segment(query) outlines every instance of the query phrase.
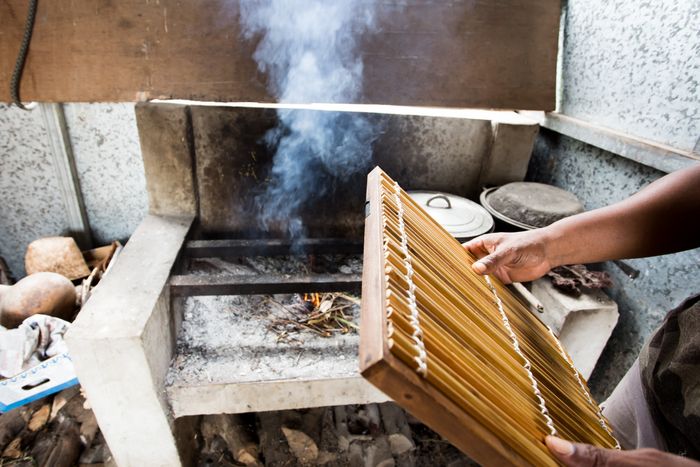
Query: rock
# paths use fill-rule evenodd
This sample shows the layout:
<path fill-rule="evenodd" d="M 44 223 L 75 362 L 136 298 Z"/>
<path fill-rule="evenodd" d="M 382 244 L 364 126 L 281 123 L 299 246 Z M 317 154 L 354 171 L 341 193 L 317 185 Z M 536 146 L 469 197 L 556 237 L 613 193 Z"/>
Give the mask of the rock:
<path fill-rule="evenodd" d="M 367 404 L 363 410 L 366 415 L 368 420 L 368 427 L 370 434 L 375 435 L 380 432 L 381 419 L 378 404 Z M 363 411 L 360 411 L 361 414 Z"/>
<path fill-rule="evenodd" d="M 385 467 L 391 467 L 395 465 L 387 438 L 384 435 L 379 437 L 375 438 L 373 443 L 366 447 L 364 455 L 365 463 L 365 467 L 375 467 L 382 464 Z"/>
<path fill-rule="evenodd" d="M 48 272 L 41 272 L 25 277 L 12 286 L 2 289 L 0 297 L 0 324 L 8 328 L 15 328 L 21 324 L 24 319 L 36 314 L 44 314 L 57 317 L 68 321 L 72 319 L 75 311 L 76 297 L 75 289 L 71 281 L 59 274 Z"/>
<path fill-rule="evenodd" d="M 363 467 L 365 466 L 363 449 L 360 443 L 351 443 L 349 447 L 348 454 L 348 459 L 350 467 Z"/>
<path fill-rule="evenodd" d="M 402 454 L 410 451 L 415 448 L 413 441 L 408 438 L 404 435 L 399 433 L 396 433 L 389 435 L 388 440 L 390 446 L 391 452 L 394 456 L 398 456 Z"/>
<path fill-rule="evenodd" d="M 60 274 L 71 280 L 80 279 L 88 276 L 90 272 L 81 252 L 74 240 L 69 237 L 47 237 L 35 241 L 29 244 L 25 257 L 25 268 L 28 275 L 39 272 L 52 272 Z"/>
<path fill-rule="evenodd" d="M 350 442 L 347 436 L 340 435 L 339 437 L 338 435 L 338 447 L 339 451 L 343 452 L 347 451 L 350 445 Z"/>
<path fill-rule="evenodd" d="M 300 431 L 291 429 L 286 427 L 281 427 L 282 431 L 287 441 L 291 451 L 300 463 L 307 464 L 316 461 L 319 455 L 319 451 L 315 442 L 306 434 Z"/>
<path fill-rule="evenodd" d="M 388 403 L 379 404 L 379 407 L 381 414 L 382 423 L 387 434 L 400 433 L 410 439 L 411 437 L 411 431 L 406 412 L 393 402 L 386 402 Z"/>

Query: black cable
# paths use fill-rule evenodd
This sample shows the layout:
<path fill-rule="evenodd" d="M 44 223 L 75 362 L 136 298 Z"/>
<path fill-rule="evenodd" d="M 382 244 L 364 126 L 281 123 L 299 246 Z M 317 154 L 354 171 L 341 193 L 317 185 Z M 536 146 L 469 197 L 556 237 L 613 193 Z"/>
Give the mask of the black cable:
<path fill-rule="evenodd" d="M 24 33 L 12 76 L 11 80 L 10 89 L 11 97 L 14 104 L 21 109 L 28 110 L 21 102 L 19 94 L 20 83 L 24 67 L 33 30 L 37 8 L 38 0 L 29 0 L 29 7 L 26 20 Z"/>

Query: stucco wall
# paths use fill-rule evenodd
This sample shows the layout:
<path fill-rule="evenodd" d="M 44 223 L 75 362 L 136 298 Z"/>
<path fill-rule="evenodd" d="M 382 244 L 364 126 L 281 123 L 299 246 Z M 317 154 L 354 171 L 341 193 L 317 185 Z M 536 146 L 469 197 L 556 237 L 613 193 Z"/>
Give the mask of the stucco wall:
<path fill-rule="evenodd" d="M 612 263 L 605 263 L 601 266 L 612 275 L 615 285 L 606 292 L 618 303 L 620 318 L 609 343 L 601 357 L 589 383 L 594 393 L 600 400 L 608 395 L 635 359 L 644 341 L 659 324 L 666 313 L 689 295 L 700 292 L 700 248 L 686 252 L 643 259 L 634 259 L 626 261 L 641 273 L 637 279 L 631 279 Z M 609 205 L 624 199 L 665 174 L 573 139 L 547 130 L 541 130 L 531 160 L 527 179 L 562 187 L 577 195 L 587 210 Z"/>
<path fill-rule="evenodd" d="M 23 255 L 28 242 L 39 237 L 64 234 L 68 227 L 60 187 L 56 180 L 56 172 L 54 168 L 49 138 L 39 109 L 26 111 L 0 104 L 0 254 L 7 262 L 11 270 L 16 277 L 24 275 Z"/>
<path fill-rule="evenodd" d="M 133 104 L 66 104 L 64 108 L 80 184 L 95 245 L 105 244 L 115 239 L 125 240 L 145 215 L 147 207 L 143 169 L 133 108 Z M 62 197 L 46 128 L 39 108 L 26 111 L 0 104 L 0 256 L 4 257 L 14 275 L 19 278 L 25 274 L 23 260 L 27 244 L 37 237 L 66 234 L 68 227 L 65 204 Z"/>
<path fill-rule="evenodd" d="M 118 239 L 122 240 L 128 238 L 143 218 L 148 208 L 145 187 L 145 179 L 133 104 L 66 104 L 65 114 L 75 158 L 78 173 L 94 242 L 99 245 Z"/>
<path fill-rule="evenodd" d="M 681 149 L 698 152 L 700 135 L 700 33 L 697 24 L 700 17 L 700 2 L 680 0 L 632 2 L 621 0 L 565 0 L 561 51 L 560 56 L 561 81 L 558 112 L 635 136 Z M 643 342 L 663 318 L 664 314 L 690 294 L 699 292 L 700 250 L 646 259 L 629 260 L 630 264 L 642 272 L 639 278 L 631 280 L 610 262 L 602 267 L 612 274 L 616 284 L 609 292 L 620 308 L 620 321 L 590 381 L 593 390 L 599 398 L 608 395 L 636 357 Z M 536 144 L 528 175 L 530 179 L 560 186 L 576 194 L 588 209 L 604 206 L 623 199 L 660 177 L 663 173 L 570 138 L 543 129 Z"/>
<path fill-rule="evenodd" d="M 624 0 L 566 0 L 563 45 L 561 53 L 561 91 L 559 109 L 562 113 L 640 137 L 667 144 L 678 149 L 700 151 L 700 27 L 700 1 L 683 0 L 630 1 Z"/>

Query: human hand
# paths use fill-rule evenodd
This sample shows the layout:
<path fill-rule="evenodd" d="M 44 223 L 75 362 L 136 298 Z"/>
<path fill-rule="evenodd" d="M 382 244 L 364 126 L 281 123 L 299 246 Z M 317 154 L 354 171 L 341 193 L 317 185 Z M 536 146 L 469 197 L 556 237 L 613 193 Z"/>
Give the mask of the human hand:
<path fill-rule="evenodd" d="M 563 464 L 568 467 L 633 467 L 654 467 L 658 466 L 675 467 L 699 467 L 700 463 L 690 459 L 653 449 L 639 449 L 626 451 L 600 448 L 585 444 L 573 443 L 551 436 L 546 436 L 546 445 L 555 457 Z"/>
<path fill-rule="evenodd" d="M 534 230 L 514 233 L 497 233 L 483 235 L 464 244 L 465 248 L 477 257 L 478 261 L 474 263 L 472 267 L 474 271 L 480 274 L 493 274 L 505 283 L 528 281 L 541 277 L 558 264 L 552 264 L 547 255 L 547 235 L 545 229 Z"/>

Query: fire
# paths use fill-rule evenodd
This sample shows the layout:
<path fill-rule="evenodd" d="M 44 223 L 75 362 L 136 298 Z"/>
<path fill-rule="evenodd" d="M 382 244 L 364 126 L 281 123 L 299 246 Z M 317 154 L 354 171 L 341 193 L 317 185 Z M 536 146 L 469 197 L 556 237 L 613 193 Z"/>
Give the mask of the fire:
<path fill-rule="evenodd" d="M 311 303 L 314 307 L 314 308 L 318 308 L 320 306 L 321 302 L 321 297 L 319 293 L 305 293 L 303 297 L 304 301 Z"/>

